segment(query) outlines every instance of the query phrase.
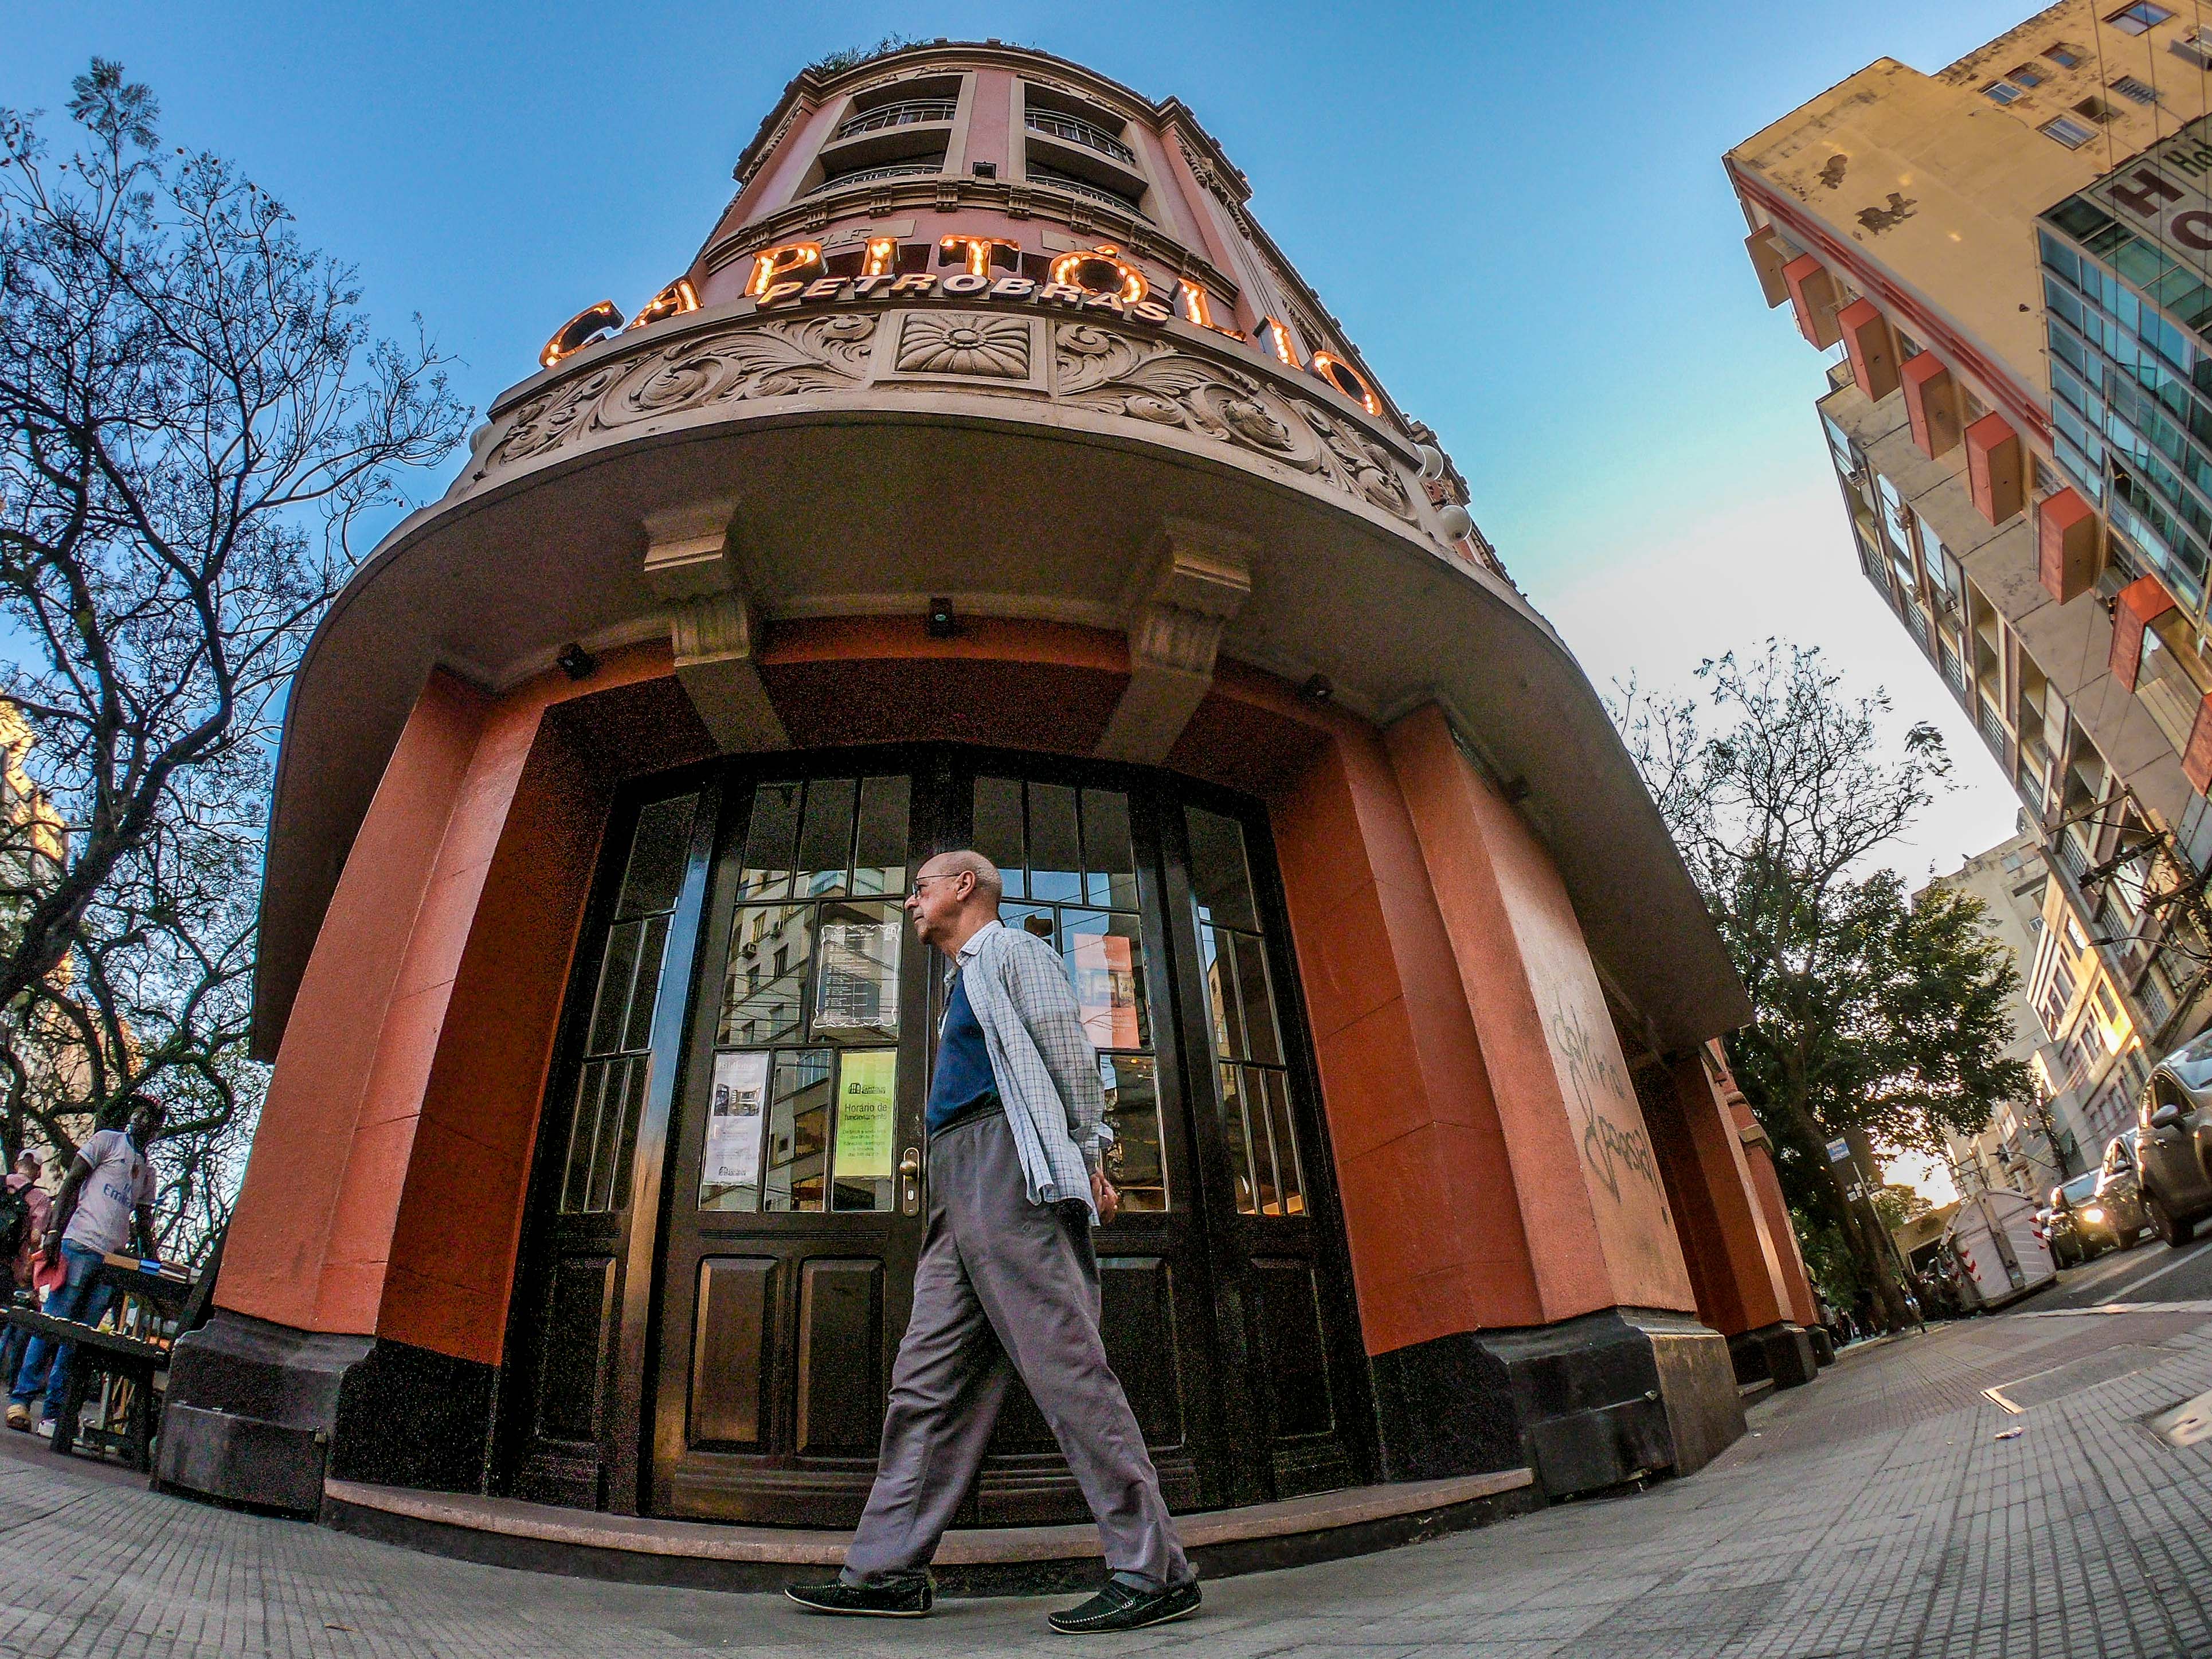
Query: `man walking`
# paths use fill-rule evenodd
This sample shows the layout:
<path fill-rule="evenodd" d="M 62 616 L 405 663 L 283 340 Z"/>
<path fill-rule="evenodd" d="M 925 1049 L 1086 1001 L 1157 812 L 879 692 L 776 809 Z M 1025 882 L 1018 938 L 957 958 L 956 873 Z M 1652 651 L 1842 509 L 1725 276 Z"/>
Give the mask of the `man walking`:
<path fill-rule="evenodd" d="M 1130 1631 L 1189 1615 L 1201 1595 L 1168 1516 L 1156 1472 L 1099 1336 L 1099 1283 L 1090 1227 L 1114 1216 L 1118 1197 L 1100 1169 L 1101 1146 L 1109 1140 L 1097 1064 L 1064 968 L 1049 944 L 1000 923 L 1000 875 L 979 853 L 939 854 L 921 868 L 904 902 L 919 939 L 955 963 L 927 1104 L 929 1207 L 909 1322 L 894 1368 L 875 1486 L 837 1580 L 787 1589 L 791 1600 L 819 1613 L 919 1618 L 934 1604 L 927 1565 L 978 1469 L 1011 1377 L 1018 1373 L 1050 1425 L 1101 1529 L 1110 1578 L 1097 1595 L 1048 1621 L 1064 1633 Z"/>
<path fill-rule="evenodd" d="M 131 1247 L 150 1255 L 155 1230 L 152 1206 L 157 1187 L 147 1152 L 164 1119 L 161 1106 L 143 1096 L 135 1101 L 125 1130 L 100 1130 L 84 1142 L 56 1200 L 41 1241 L 40 1257 L 49 1267 L 59 1261 L 66 1271 L 62 1285 L 50 1291 L 44 1310 L 52 1317 L 96 1325 L 114 1296 L 112 1287 L 92 1280 L 106 1254 Z M 74 1345 L 52 1345 L 43 1334 L 33 1337 L 23 1356 L 6 1413 L 7 1426 L 19 1431 L 30 1428 L 30 1402 L 44 1393 L 48 1419 L 66 1391 Z M 51 1432 L 51 1420 L 41 1424 L 41 1432 Z"/>

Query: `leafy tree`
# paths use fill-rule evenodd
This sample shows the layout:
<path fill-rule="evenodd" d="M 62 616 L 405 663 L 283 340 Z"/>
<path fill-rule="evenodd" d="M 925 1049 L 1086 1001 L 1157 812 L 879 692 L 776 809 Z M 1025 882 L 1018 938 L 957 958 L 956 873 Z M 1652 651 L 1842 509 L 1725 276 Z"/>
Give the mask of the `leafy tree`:
<path fill-rule="evenodd" d="M 458 442 L 466 420 L 430 347 L 370 335 L 350 270 L 299 245 L 286 210 L 220 156 L 161 149 L 155 97 L 113 63 L 94 58 L 67 106 L 84 136 L 68 159 L 52 161 L 33 113 L 0 110 L 0 601 L 10 647 L 0 687 L 35 737 L 22 760 L 46 815 L 12 811 L 0 828 L 0 871 L 17 872 L 0 942 L 0 1137 L 10 1152 L 31 1132 L 66 1158 L 86 1127 L 145 1088 L 170 1101 L 170 1136 L 205 1150 L 221 1146 L 258 1097 L 258 1075 L 242 1060 L 263 812 L 282 692 L 314 626 L 354 562 L 356 531 L 400 505 L 403 469 L 436 463 Z M 207 1170 L 178 1175 L 204 1189 Z M 36 833 L 48 857 L 27 856 Z"/>
<path fill-rule="evenodd" d="M 1917 1188 L 1897 1183 L 1887 1182 L 1872 1197 L 1873 1206 L 1882 1224 L 1893 1233 L 1911 1222 L 1930 1212 L 1935 1206 Z"/>
<path fill-rule="evenodd" d="M 2008 951 L 1981 932 L 1979 901 L 1948 889 L 1932 889 L 1916 904 L 1893 871 L 1862 872 L 1870 857 L 1905 831 L 1950 770 L 1940 734 L 1924 724 L 1910 728 L 1894 760 L 1879 749 L 1887 696 L 1849 697 L 1818 651 L 1770 640 L 1756 659 L 1719 658 L 1700 666 L 1707 699 L 1653 699 L 1629 686 L 1613 711 L 1752 995 L 1754 1021 L 1727 1039 L 1730 1064 L 1776 1147 L 1778 1169 L 1793 1206 L 1833 1225 L 1891 1326 L 1905 1319 L 1889 1243 L 1870 1205 L 1849 1199 L 1844 1171 L 1826 1157 L 1827 1141 L 1861 1137 L 1879 1153 L 1917 1149 L 1941 1155 L 1945 1127 L 1971 1133 L 1996 1103 L 2028 1094 L 2027 1067 L 2004 1058 L 2019 975 Z"/>

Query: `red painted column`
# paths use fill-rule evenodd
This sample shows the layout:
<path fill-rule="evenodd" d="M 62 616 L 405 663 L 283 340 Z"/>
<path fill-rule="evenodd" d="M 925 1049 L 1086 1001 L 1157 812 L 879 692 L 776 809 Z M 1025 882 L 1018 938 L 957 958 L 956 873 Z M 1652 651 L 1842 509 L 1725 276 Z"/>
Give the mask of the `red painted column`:
<path fill-rule="evenodd" d="M 1271 817 L 1321 1079 L 1365 1346 L 1371 1355 L 1487 1326 L 1523 1326 L 1548 1320 L 1559 1297 L 1539 1273 L 1525 1212 L 1510 1200 L 1515 1174 L 1475 1025 L 1461 988 L 1412 817 L 1376 733 L 1339 716 L 1318 752 L 1270 801 Z"/>
<path fill-rule="evenodd" d="M 1670 1062 L 1668 1068 L 1685 1140 L 1693 1163 L 1692 1177 L 1712 1231 L 1704 1242 L 1725 1279 L 1726 1323 L 1715 1326 L 1726 1335 L 1759 1329 L 1790 1319 L 1790 1300 L 1783 1267 L 1760 1207 L 1736 1127 L 1722 1102 L 1700 1057 L 1693 1055 Z"/>
<path fill-rule="evenodd" d="M 1589 951 L 1561 877 L 1531 829 L 1458 750 L 1442 710 L 1431 703 L 1400 720 L 1388 732 L 1391 760 L 1409 806 L 1449 939 L 1459 987 L 1474 1017 L 1512 1167 L 1510 1192 L 1534 1246 L 1533 1261 L 1547 1322 L 1615 1305 L 1693 1311 L 1697 1305 L 1650 1137 Z"/>
<path fill-rule="evenodd" d="M 554 704 L 670 675 L 665 647 L 611 654 L 586 684 L 549 674 L 495 702 L 441 674 L 425 685 L 354 843 L 288 1022 L 228 1242 L 218 1305 L 301 1330 L 380 1335 L 483 1364 L 499 1362 L 532 1144 L 569 962 L 613 769 L 586 764 L 545 715 Z"/>

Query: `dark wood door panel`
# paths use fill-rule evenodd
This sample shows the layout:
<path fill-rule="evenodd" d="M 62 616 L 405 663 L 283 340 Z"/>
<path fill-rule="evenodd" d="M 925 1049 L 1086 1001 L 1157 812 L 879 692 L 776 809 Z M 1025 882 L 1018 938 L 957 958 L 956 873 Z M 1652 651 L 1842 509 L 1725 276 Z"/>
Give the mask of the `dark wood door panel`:
<path fill-rule="evenodd" d="M 884 1406 L 884 1265 L 879 1259 L 810 1259 L 803 1268 L 798 1311 L 798 1370 L 794 1449 L 800 1456 L 873 1457 L 880 1441 Z"/>
<path fill-rule="evenodd" d="M 541 1340 L 546 1358 L 539 1371 L 534 1419 L 540 1440 L 594 1443 L 602 1430 L 603 1390 L 616 1280 L 616 1261 L 611 1253 L 568 1256 L 556 1261 L 552 1270 Z"/>
<path fill-rule="evenodd" d="M 1102 1293 L 1102 1334 L 1109 1357 L 1150 1448 L 1157 1454 L 1182 1447 L 1185 1443 L 1184 1370 L 1177 1328 L 1176 1286 L 1181 1273 L 1165 1256 L 1126 1256 L 1103 1257 L 1099 1263 Z"/>
<path fill-rule="evenodd" d="M 757 1449 L 765 1437 L 763 1404 L 776 1347 L 775 1296 L 778 1261 L 766 1256 L 709 1256 L 699 1263 L 687 1433 L 689 1445 L 727 1449 Z"/>
<path fill-rule="evenodd" d="M 1329 1375 L 1329 1360 L 1315 1267 L 1309 1261 L 1255 1256 L 1251 1264 L 1251 1280 L 1256 1291 L 1257 1318 L 1262 1358 L 1272 1395 L 1273 1437 L 1277 1441 L 1330 1434 L 1336 1425 Z"/>

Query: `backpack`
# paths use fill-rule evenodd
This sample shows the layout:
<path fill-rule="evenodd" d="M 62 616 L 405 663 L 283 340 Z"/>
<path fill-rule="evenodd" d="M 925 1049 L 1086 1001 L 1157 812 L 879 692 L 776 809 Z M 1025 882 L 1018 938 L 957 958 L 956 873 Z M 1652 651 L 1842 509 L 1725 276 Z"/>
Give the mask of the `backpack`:
<path fill-rule="evenodd" d="M 30 1208 L 22 1189 L 0 1185 L 0 1260 L 10 1261 L 17 1255 L 26 1240 L 31 1220 Z"/>

